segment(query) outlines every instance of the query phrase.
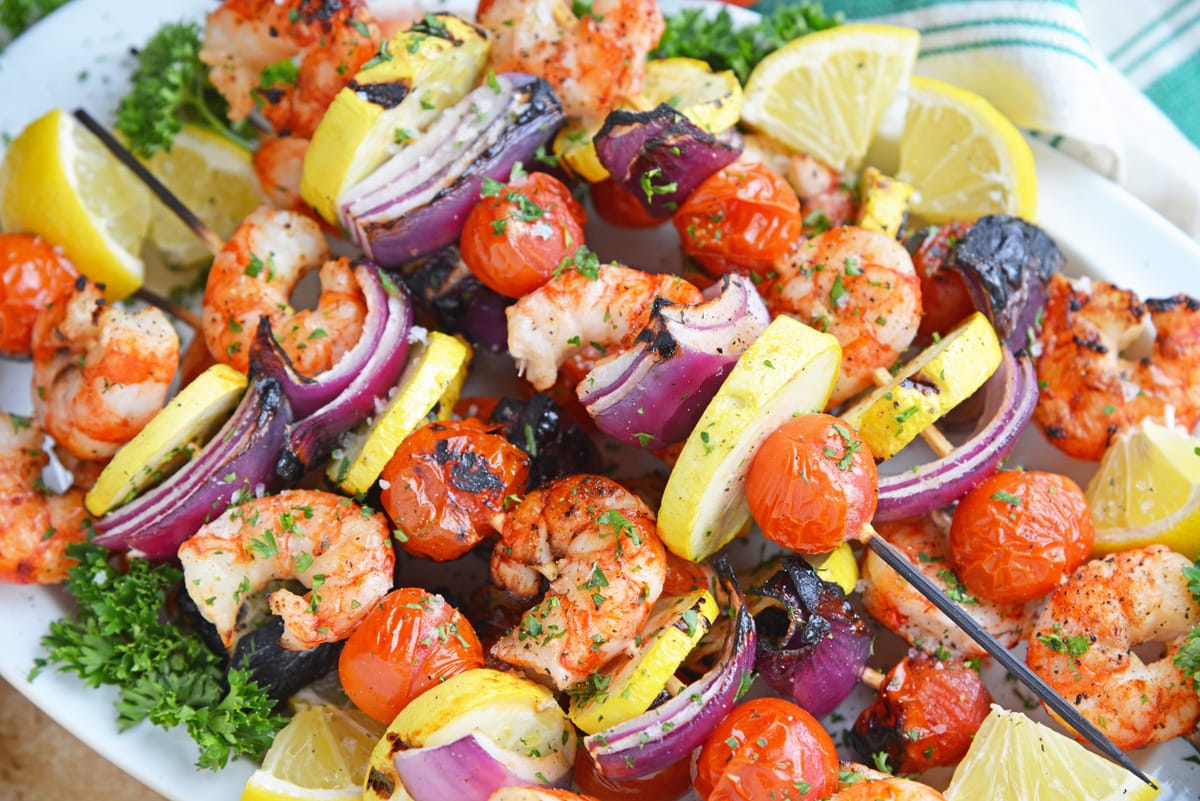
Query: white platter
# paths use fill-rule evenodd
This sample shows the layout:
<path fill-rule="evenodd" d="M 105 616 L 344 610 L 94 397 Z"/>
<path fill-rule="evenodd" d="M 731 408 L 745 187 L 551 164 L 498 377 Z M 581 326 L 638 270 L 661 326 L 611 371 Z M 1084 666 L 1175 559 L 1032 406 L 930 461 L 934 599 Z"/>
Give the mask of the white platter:
<path fill-rule="evenodd" d="M 172 801 L 229 801 L 238 797 L 254 766 L 244 759 L 217 773 L 195 771 L 196 748 L 181 731 L 165 732 L 145 724 L 118 734 L 113 707 L 115 691 L 86 689 L 74 676 L 48 671 L 29 683 L 27 676 L 50 622 L 69 610 L 67 598 L 57 589 L 0 584 L 0 674 L 54 719 L 109 760 Z M 0 58 L 0 132 L 11 136 L 50 108 L 83 106 L 102 118 L 110 118 L 134 62 L 128 48 L 142 44 L 165 20 L 198 19 L 215 5 L 215 0 L 161 0 L 153 4 L 132 0 L 73 0 L 21 37 Z M 1200 297 L 1200 248 L 1149 208 L 1058 152 L 1034 141 L 1040 185 L 1040 222 L 1069 255 L 1071 272 L 1089 274 L 1135 288 L 1145 296 L 1161 296 L 1183 291 Z M 1135 761 L 1164 784 L 1163 801 L 1197 799 L 1200 767 L 1191 748 L 1179 740 L 1134 754 Z M 1090 467 L 1061 456 L 1031 426 L 1013 458 L 1020 463 L 1063 471 L 1085 482 Z M 0 365 L 0 409 L 26 413 L 30 407 L 28 367 L 4 361 Z M 636 253 L 647 243 L 667 240 L 624 234 L 616 238 L 615 248 Z M 989 682 L 999 701 L 1021 708 L 1002 680 Z M 432 0 L 425 5 L 456 11 L 475 3 Z M 410 4 L 404 0 L 387 0 L 386 5 L 399 8 Z M 673 255 L 660 252 L 649 257 L 669 262 Z M 861 692 L 848 703 L 864 703 L 867 696 Z M 840 729 L 854 720 L 843 715 Z"/>

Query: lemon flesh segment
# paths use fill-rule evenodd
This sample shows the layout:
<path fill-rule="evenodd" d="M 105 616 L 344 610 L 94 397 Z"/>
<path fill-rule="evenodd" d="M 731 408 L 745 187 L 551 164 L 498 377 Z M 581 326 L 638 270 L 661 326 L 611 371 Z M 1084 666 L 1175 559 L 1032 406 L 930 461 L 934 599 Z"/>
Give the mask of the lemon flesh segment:
<path fill-rule="evenodd" d="M 438 332 L 430 332 L 426 344 L 416 343 L 412 346 L 406 367 L 398 382 L 395 394 L 375 420 L 349 436 L 341 454 L 335 454 L 328 465 L 327 476 L 344 492 L 352 496 L 366 493 L 376 481 L 402 441 L 420 425 L 436 407 L 444 416 L 456 401 L 471 355 L 469 346 L 454 337 Z"/>
<path fill-rule="evenodd" d="M 1200 439 L 1146 419 L 1137 427 L 1118 436 L 1105 452 L 1098 470 L 1089 483 L 1086 492 L 1096 530 L 1093 550 L 1098 553 L 1109 553 L 1158 544 L 1165 545 L 1193 560 L 1200 554 Z"/>
<path fill-rule="evenodd" d="M 85 497 L 85 505 L 91 514 L 99 516 L 125 503 L 163 478 L 187 460 L 215 434 L 241 398 L 247 385 L 247 377 L 235 368 L 224 365 L 213 365 L 185 387 L 156 414 L 145 427 L 120 449 L 102 471 L 95 484 Z"/>
<path fill-rule="evenodd" d="M 891 99 L 910 75 L 919 47 L 919 33 L 912 29 L 886 25 L 849 24 L 805 35 L 770 54 L 755 67 L 745 86 L 741 120 L 795 150 L 809 154 L 838 171 L 859 167 Z"/>
<path fill-rule="evenodd" d="M 742 354 L 688 438 L 669 477 L 658 516 L 658 531 L 665 544 L 676 556 L 701 562 L 749 527 L 750 512 L 743 488 L 751 459 L 763 438 L 793 415 L 823 411 L 836 381 L 842 353 L 837 339 L 783 315 L 772 321 L 761 336 Z"/>
<path fill-rule="evenodd" d="M 480 27 L 450 14 L 434 14 L 441 27 L 426 26 L 426 31 L 402 30 L 388 42 L 387 51 L 390 58 L 358 72 L 348 86 L 340 90 L 316 128 L 304 160 L 300 189 L 303 199 L 331 224 L 338 225 L 337 199 L 341 193 L 363 179 L 412 138 L 419 136 L 443 110 L 456 103 L 480 82 L 490 48 L 488 34 Z"/>
<path fill-rule="evenodd" d="M 990 712 L 976 733 L 967 754 L 959 764 L 944 795 L 947 801 L 991 801 L 995 799 L 1037 799 L 1041 801 L 1148 801 L 1160 793 L 1111 761 L 1088 750 L 1078 742 L 1047 727 L 1018 712 L 1006 710 L 993 703 Z"/>
<path fill-rule="evenodd" d="M 920 432 L 967 399 L 987 381 L 999 366 L 1002 356 L 1000 343 L 989 321 L 981 312 L 975 312 L 957 327 L 903 366 L 888 384 L 877 388 L 842 415 L 857 431 L 877 459 L 888 459 L 908 445 Z"/>
<path fill-rule="evenodd" d="M 1011 214 L 1034 222 L 1037 206 L 1037 176 L 1032 150 L 1016 126 L 979 95 L 934 79 L 914 75 L 909 88 L 905 127 L 900 143 L 898 178 L 915 186 L 914 213 L 927 222 L 937 223 L 955 220 L 973 220 L 989 214 Z"/>
<path fill-rule="evenodd" d="M 371 752 L 383 731 L 381 726 L 357 710 L 328 706 L 316 706 L 301 710 L 276 736 L 260 767 L 248 780 L 241 797 L 242 801 L 279 801 L 283 799 L 361 799 L 361 784 L 367 772 Z"/>
<path fill-rule="evenodd" d="M 678 669 L 720 614 L 716 599 L 706 590 L 697 590 L 684 595 L 659 599 L 644 626 L 641 643 L 630 656 L 621 659 L 619 664 L 602 672 L 608 679 L 604 691 L 591 695 L 572 695 L 568 715 L 578 728 L 591 735 L 629 720 L 645 712 L 666 687 Z"/>
<path fill-rule="evenodd" d="M 10 144 L 0 171 L 0 230 L 34 234 L 62 247 L 67 257 L 89 278 L 105 285 L 108 300 L 118 300 L 130 295 L 143 283 L 144 267 L 139 256 L 151 219 L 149 192 L 130 171 L 118 162 L 93 135 L 61 109 L 55 109 L 27 126 Z"/>

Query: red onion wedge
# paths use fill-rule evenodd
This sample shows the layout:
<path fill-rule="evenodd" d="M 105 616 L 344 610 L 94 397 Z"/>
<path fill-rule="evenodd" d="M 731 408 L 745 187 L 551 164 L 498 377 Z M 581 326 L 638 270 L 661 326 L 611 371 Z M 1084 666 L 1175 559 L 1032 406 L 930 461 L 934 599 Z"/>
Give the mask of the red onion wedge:
<path fill-rule="evenodd" d="M 648 323 L 629 350 L 599 364 L 578 384 L 577 394 L 600 430 L 624 442 L 657 449 L 686 439 L 742 352 L 765 330 L 771 318 L 757 290 L 747 276 L 724 275 L 717 298 L 692 306 L 676 304 L 657 298 Z"/>
<path fill-rule="evenodd" d="M 532 757 L 505 750 L 486 737 L 472 733 L 444 745 L 399 751 L 393 758 L 397 774 L 404 788 L 414 801 L 487 801 L 490 795 L 499 788 L 539 784 L 556 787 L 567 787 L 571 776 L 571 762 L 544 757 Z"/>
<path fill-rule="evenodd" d="M 1007 345 L 1002 345 L 1002 362 L 985 387 L 986 397 L 983 418 L 988 421 L 969 441 L 956 448 L 946 457 L 923 465 L 914 471 L 880 478 L 876 521 L 889 521 L 918 516 L 954 501 L 976 486 L 995 471 L 1002 459 L 1011 451 L 1030 419 L 1037 401 L 1036 377 L 1032 362 L 1028 356 L 1014 357 Z"/>
<path fill-rule="evenodd" d="M 152 560 L 174 559 L 179 545 L 209 520 L 214 519 L 239 498 L 249 498 L 278 486 L 275 464 L 286 438 L 287 428 L 292 421 L 291 409 L 277 381 L 268 376 L 256 376 L 229 420 L 195 457 L 163 482 L 139 497 L 96 521 L 95 528 L 101 533 L 94 542 L 105 547 L 127 549 Z"/>
<path fill-rule="evenodd" d="M 565 120 L 562 108 L 546 81 L 523 73 L 504 73 L 469 93 L 460 102 L 443 112 L 432 126 L 365 179 L 346 190 L 338 200 L 340 219 L 350 238 L 376 262 L 387 267 L 395 267 L 434 252 L 457 241 L 468 213 L 478 200 L 483 179 L 506 181 L 515 163 L 533 161 L 539 147 L 549 142 Z"/>
<path fill-rule="evenodd" d="M 600 772 L 610 779 L 619 780 L 643 777 L 687 756 L 702 743 L 733 706 L 744 684 L 752 675 L 756 641 L 754 624 L 741 591 L 727 564 L 717 562 L 721 585 L 729 597 L 731 622 L 729 634 L 715 666 L 699 679 L 662 704 L 630 720 L 585 738 L 584 743 Z"/>
<path fill-rule="evenodd" d="M 611 113 L 593 140 L 600 161 L 618 183 L 635 196 L 651 216 L 668 218 L 699 184 L 723 167 L 735 161 L 743 149 L 739 136 L 728 142 L 701 129 L 670 105 L 662 104 L 645 113 L 619 110 Z"/>
<path fill-rule="evenodd" d="M 447 333 L 459 333 L 466 337 L 473 347 L 485 349 L 493 353 L 502 353 L 507 351 L 507 321 L 505 309 L 515 301 L 499 294 L 482 283 L 463 262 L 457 245 L 452 245 L 414 265 L 411 271 L 407 270 L 402 278 L 412 294 L 418 309 L 432 317 L 436 328 Z"/>

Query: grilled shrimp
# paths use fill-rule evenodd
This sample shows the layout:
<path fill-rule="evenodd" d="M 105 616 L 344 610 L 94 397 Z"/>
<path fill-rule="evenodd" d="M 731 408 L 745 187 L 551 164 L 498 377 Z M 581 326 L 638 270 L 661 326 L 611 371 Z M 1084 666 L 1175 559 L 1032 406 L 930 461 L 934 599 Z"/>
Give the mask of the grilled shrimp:
<path fill-rule="evenodd" d="M 338 91 L 348 84 L 366 61 L 380 51 L 380 33 L 362 0 L 228 0 L 207 16 L 201 60 L 211 67 L 210 79 L 229 103 L 228 117 L 233 120 L 245 119 L 260 101 L 263 115 L 278 134 L 309 138 Z M 299 64 L 294 78 L 262 87 L 264 70 L 281 62 L 298 58 Z"/>
<path fill-rule="evenodd" d="M 635 640 L 662 590 L 666 573 L 665 550 L 656 533 L 654 515 L 641 500 L 611 480 L 593 474 L 565 477 L 530 493 L 515 511 L 505 518 L 491 561 L 492 581 L 516 599 L 529 602 L 541 593 L 544 578 L 551 582 L 544 598 L 524 615 L 521 623 L 497 641 L 490 652 L 494 657 L 548 681 L 561 690 L 572 687 L 622 653 Z"/>
<path fill-rule="evenodd" d="M 58 496 L 41 485 L 40 476 L 49 458 L 42 448 L 45 433 L 32 421 L 13 414 L 0 415 L 0 507 L 4 521 L 0 528 L 0 581 L 16 583 L 52 583 L 64 580 L 75 561 L 65 556 L 66 545 L 84 541 L 87 524 L 82 492 L 74 488 Z"/>
<path fill-rule="evenodd" d="M 828 801 L 945 801 L 945 797 L 937 790 L 924 784 L 871 769 L 856 763 L 842 763 L 837 788 Z"/>
<path fill-rule="evenodd" d="M 569 0 L 480 0 L 477 19 L 496 34 L 489 61 L 495 72 L 516 71 L 538 75 L 550 83 L 569 118 L 601 120 L 623 100 L 640 92 L 647 54 L 657 45 L 666 25 L 655 0 L 593 0 L 590 13 L 577 17 Z"/>
<path fill-rule="evenodd" d="M 834 407 L 873 384 L 873 370 L 890 366 L 915 337 L 921 318 L 921 286 L 908 253 L 898 242 L 882 233 L 853 226 L 842 226 L 825 232 L 799 245 L 776 263 L 777 279 L 763 286 L 764 299 L 773 315 L 786 313 L 837 338 L 843 350 L 841 369 L 829 404 Z"/>
<path fill-rule="evenodd" d="M 299 279 L 324 261 L 329 251 L 317 223 L 299 214 L 262 207 L 251 214 L 232 235 L 214 261 L 208 277 L 203 300 L 203 334 L 213 358 L 244 372 L 248 369 L 249 347 L 261 316 L 267 317 L 276 340 L 301 373 L 311 376 L 328 369 L 358 342 L 366 314 L 365 300 L 348 259 L 324 262 L 320 275 L 322 290 L 316 309 L 296 311 L 288 301 Z"/>
<path fill-rule="evenodd" d="M 299 192 L 303 169 L 303 161 L 310 140 L 294 136 L 278 136 L 263 141 L 256 150 L 253 157 L 254 171 L 264 195 L 275 208 L 302 211 L 307 207 Z"/>
<path fill-rule="evenodd" d="M 537 389 L 545 390 L 554 384 L 559 367 L 568 359 L 590 345 L 603 351 L 611 346 L 628 347 L 649 321 L 652 306 L 658 296 L 676 303 L 693 304 L 703 302 L 703 294 L 695 286 L 676 276 L 652 274 L 615 264 L 599 265 L 595 278 L 571 268 L 564 270 L 538 289 L 522 298 L 507 309 L 509 351 L 517 362 L 518 371 Z"/>
<path fill-rule="evenodd" d="M 271 592 L 267 601 L 271 612 L 284 618 L 284 631 L 279 644 L 296 651 L 347 638 L 377 602 L 392 589 L 394 558 L 389 527 L 383 514 L 367 510 L 348 499 L 322 491 L 292 490 L 232 507 L 180 545 L 178 556 L 184 570 L 184 584 L 202 615 L 216 627 L 226 647 L 232 646 L 240 608 L 246 599 L 278 579 L 297 579 L 311 591 L 302 597 L 284 588 Z"/>
<path fill-rule="evenodd" d="M 1058 273 L 1049 280 L 1043 327 L 1038 340 L 1041 352 L 1036 361 L 1040 392 L 1034 418 L 1052 444 L 1075 458 L 1099 460 L 1114 436 L 1148 417 L 1165 418 L 1169 406 L 1176 421 L 1190 429 L 1200 420 L 1200 302 L 1185 295 L 1140 302 L 1135 294 L 1106 282 L 1085 279 L 1074 282 Z M 1124 358 L 1121 352 L 1138 340 L 1143 331 L 1147 309 L 1156 333 L 1152 356 L 1135 361 Z"/>
<path fill-rule="evenodd" d="M 860 575 L 865 584 L 862 596 L 864 609 L 881 624 L 902 637 L 914 647 L 944 659 L 943 648 L 953 659 L 986 656 L 986 652 L 972 639 L 872 551 L 866 551 Z M 1029 627 L 1036 604 L 1000 604 L 972 597 L 950 566 L 948 528 L 930 515 L 917 519 L 878 524 L 878 533 L 901 551 L 917 568 L 961 605 L 963 609 L 1006 647 L 1013 647 Z"/>
<path fill-rule="evenodd" d="M 107 460 L 162 408 L 179 360 L 179 337 L 164 314 L 154 307 L 133 314 L 105 303 L 101 288 L 80 278 L 73 293 L 47 307 L 36 319 L 33 334 L 33 360 L 34 418 L 62 449 L 82 460 Z"/>
<path fill-rule="evenodd" d="M 1191 596 L 1182 569 L 1190 565 L 1188 558 L 1161 545 L 1117 553 L 1086 563 L 1053 592 L 1032 629 L 1028 644 L 1027 664 L 1079 710 L 1083 716 L 1101 728 L 1118 747 L 1127 750 L 1166 741 L 1192 730 L 1200 720 L 1200 696 L 1172 659 L 1193 626 L 1200 622 L 1200 607 Z M 1155 661 L 1146 664 L 1133 649 L 1148 642 L 1165 644 L 1165 654 Z"/>
<path fill-rule="evenodd" d="M 853 223 L 858 213 L 858 199 L 855 191 L 846 185 L 841 174 L 808 154 L 800 153 L 792 156 L 788 164 L 786 177 L 800 200 L 802 217 L 808 225 L 820 224 L 827 227 L 837 227 Z"/>

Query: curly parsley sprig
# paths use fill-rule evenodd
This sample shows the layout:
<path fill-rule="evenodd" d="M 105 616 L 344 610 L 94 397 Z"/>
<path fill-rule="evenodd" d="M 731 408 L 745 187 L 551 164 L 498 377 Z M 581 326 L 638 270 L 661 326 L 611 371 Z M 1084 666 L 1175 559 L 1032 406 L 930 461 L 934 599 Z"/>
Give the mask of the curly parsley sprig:
<path fill-rule="evenodd" d="M 1200 694 L 1200 623 L 1193 627 L 1176 653 L 1173 660 L 1174 664 L 1193 682 L 1193 688 Z M 1197 560 L 1194 566 L 1183 568 L 1182 572 L 1188 582 L 1187 586 L 1196 602 L 1200 604 L 1200 559 Z"/>
<path fill-rule="evenodd" d="M 64 4 L 67 0 L 0 0 L 0 27 L 9 39 L 14 39 L 43 17 Z"/>
<path fill-rule="evenodd" d="M 216 770 L 237 753 L 260 758 L 285 720 L 271 713 L 276 702 L 241 669 L 223 670 L 222 660 L 195 637 L 181 630 L 164 611 L 169 592 L 181 579 L 180 570 L 168 565 L 153 566 L 144 560 L 131 560 L 125 573 L 111 564 L 108 550 L 93 544 L 69 545 L 67 554 L 80 562 L 71 570 L 64 589 L 77 600 L 77 615 L 53 622 L 42 643 L 49 653 L 36 661 L 30 679 L 48 665 L 57 665 L 60 671 L 76 673 L 87 686 L 114 685 L 119 689 L 118 722 L 122 730 L 145 720 L 167 729 L 182 724 L 201 749 L 197 767 Z"/>

